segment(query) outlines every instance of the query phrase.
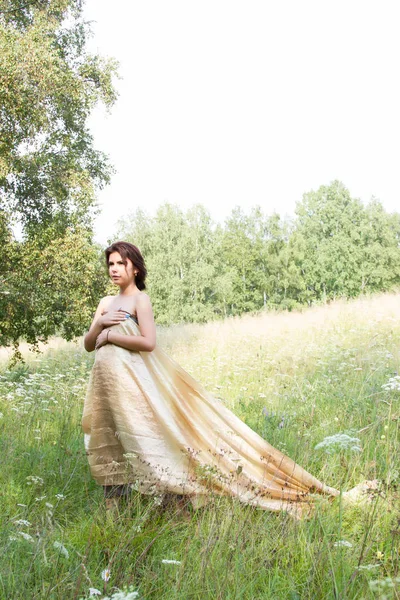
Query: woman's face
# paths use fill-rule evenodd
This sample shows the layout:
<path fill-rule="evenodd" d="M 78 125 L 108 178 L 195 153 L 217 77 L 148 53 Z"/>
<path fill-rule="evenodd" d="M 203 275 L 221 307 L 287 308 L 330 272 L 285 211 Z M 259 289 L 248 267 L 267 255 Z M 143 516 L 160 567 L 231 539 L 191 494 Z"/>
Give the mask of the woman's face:
<path fill-rule="evenodd" d="M 121 256 L 118 252 L 114 252 L 110 254 L 108 261 L 109 270 L 109 274 L 115 284 L 120 285 L 126 285 L 133 282 L 135 278 L 133 274 L 137 271 L 132 262 L 129 258 L 126 258 L 126 265 L 125 265 Z"/>

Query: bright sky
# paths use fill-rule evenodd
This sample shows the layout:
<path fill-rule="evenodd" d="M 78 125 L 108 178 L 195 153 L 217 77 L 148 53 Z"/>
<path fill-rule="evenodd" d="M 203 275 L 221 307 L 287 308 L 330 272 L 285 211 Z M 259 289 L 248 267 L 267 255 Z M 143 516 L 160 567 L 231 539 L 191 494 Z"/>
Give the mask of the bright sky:
<path fill-rule="evenodd" d="M 196 203 L 204 204 L 215 220 L 222 221 L 237 204 L 246 210 L 257 204 L 269 213 L 291 214 L 303 193 L 339 178 L 350 190 L 351 194 L 366 202 L 373 196 L 379 197 L 388 211 L 400 210 L 400 87 L 398 83 L 400 47 L 398 0 L 288 0 L 281 2 L 274 0 L 86 0 L 86 17 L 93 22 L 92 50 L 119 60 L 122 79 L 116 83 L 121 96 L 108 117 L 99 109 L 90 122 L 97 146 L 108 154 L 117 171 L 110 186 L 98 196 L 103 211 L 97 221 L 96 238 L 101 244 L 112 238 L 116 220 L 140 206 L 151 214 L 166 200 L 186 209 Z"/>

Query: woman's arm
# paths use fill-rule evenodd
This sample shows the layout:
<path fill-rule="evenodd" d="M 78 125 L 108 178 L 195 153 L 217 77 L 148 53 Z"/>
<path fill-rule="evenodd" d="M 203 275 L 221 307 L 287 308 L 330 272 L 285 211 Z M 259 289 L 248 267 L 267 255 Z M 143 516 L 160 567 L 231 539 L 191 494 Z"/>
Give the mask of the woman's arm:
<path fill-rule="evenodd" d="M 87 351 L 90 352 L 94 350 L 98 347 L 97 341 L 101 335 L 105 328 L 119 323 L 125 320 L 126 316 L 125 311 L 120 310 L 108 312 L 105 314 L 102 313 L 113 298 L 108 296 L 103 298 L 100 302 L 97 309 L 88 333 L 84 336 L 84 346 Z"/>
<path fill-rule="evenodd" d="M 104 327 L 101 320 L 102 311 L 103 311 L 104 302 L 107 298 L 102 298 L 100 301 L 93 319 L 92 323 L 88 332 L 84 338 L 84 346 L 86 351 L 91 352 L 95 349 L 96 340 L 99 335 L 102 331 Z"/>
<path fill-rule="evenodd" d="M 97 338 L 96 349 L 108 342 L 129 350 L 151 352 L 156 346 L 156 331 L 151 303 L 149 297 L 145 294 L 139 294 L 136 304 L 136 311 L 141 335 L 136 336 L 120 334 L 110 329 L 101 333 Z"/>

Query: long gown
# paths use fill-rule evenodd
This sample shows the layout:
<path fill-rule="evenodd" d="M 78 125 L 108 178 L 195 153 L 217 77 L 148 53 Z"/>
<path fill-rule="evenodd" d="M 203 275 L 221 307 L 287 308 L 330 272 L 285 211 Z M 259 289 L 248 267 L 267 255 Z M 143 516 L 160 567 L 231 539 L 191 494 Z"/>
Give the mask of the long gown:
<path fill-rule="evenodd" d="M 271 445 L 244 423 L 158 347 L 150 353 L 133 351 L 111 344 L 107 344 L 97 350 L 83 410 L 82 425 L 91 473 L 98 484 L 104 486 L 130 484 L 144 494 L 174 493 L 189 496 L 194 506 L 200 506 L 210 494 L 224 495 L 238 498 L 241 502 L 270 510 L 286 510 L 294 513 L 302 502 L 310 502 L 314 494 L 339 495 L 339 491 L 325 485 Z M 115 332 L 128 335 L 140 335 L 138 324 L 131 315 L 126 320 L 112 327 Z"/>

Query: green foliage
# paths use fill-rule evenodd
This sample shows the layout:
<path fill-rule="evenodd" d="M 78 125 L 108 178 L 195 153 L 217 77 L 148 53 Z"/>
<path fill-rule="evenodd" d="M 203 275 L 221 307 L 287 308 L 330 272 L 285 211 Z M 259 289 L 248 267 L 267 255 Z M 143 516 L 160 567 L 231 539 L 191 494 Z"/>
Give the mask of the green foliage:
<path fill-rule="evenodd" d="M 400 227 L 400 214 L 387 214 L 380 203 L 374 200 L 366 207 L 358 200 L 352 198 L 342 183 L 335 181 L 329 186 L 322 186 L 318 191 L 305 194 L 303 200 L 297 207 L 298 220 L 295 235 L 304 250 L 302 265 L 306 290 L 304 296 L 307 301 L 332 299 L 339 296 L 354 297 L 363 292 L 369 292 L 389 289 L 400 282 L 400 253 L 399 249 Z"/>
<path fill-rule="evenodd" d="M 40 224 L 57 221 L 61 232 L 73 221 L 87 226 L 89 210 L 94 204 L 96 186 L 103 186 L 108 180 L 110 171 L 104 155 L 93 148 L 93 141 L 87 125 L 87 118 L 98 100 L 110 106 L 115 99 L 115 91 L 112 86 L 112 78 L 115 73 L 115 63 L 87 53 L 85 46 L 88 29 L 81 17 L 79 3 L 69 0 L 52 0 L 48 2 L 20 2 L 4 1 L 0 3 L 0 103 L 2 110 L 0 130 L 0 196 L 2 204 L 13 210 L 28 230 Z"/>
<path fill-rule="evenodd" d="M 177 207 L 167 203 L 160 207 L 154 219 L 150 219 L 142 210 L 120 223 L 120 229 L 117 237 L 131 242 L 138 246 L 144 255 L 149 274 L 147 282 L 158 324 L 184 321 L 205 322 L 213 316 L 213 281 L 216 275 L 216 259 L 210 251 L 213 247 L 215 236 L 210 217 L 202 206 L 196 206 L 185 214 Z"/>
<path fill-rule="evenodd" d="M 108 183 L 111 169 L 104 154 L 94 148 L 87 120 L 94 106 L 100 101 L 109 108 L 117 97 L 111 81 L 116 73 L 116 63 L 88 53 L 85 43 L 90 30 L 82 17 L 82 2 L 73 0 L 0 0 L 0 239 L 2 246 L 0 261 L 0 346 L 12 343 L 17 347 L 20 336 L 34 344 L 58 331 L 68 339 L 81 333 L 88 325 L 99 295 L 104 289 L 104 275 L 98 272 L 98 251 L 91 243 L 92 218 L 95 211 L 96 190 Z M 22 231 L 22 241 L 15 241 L 10 229 L 16 226 Z"/>
<path fill-rule="evenodd" d="M 217 316 L 225 317 L 269 308 L 292 309 L 317 302 L 324 302 L 337 297 L 354 297 L 360 294 L 392 289 L 400 283 L 400 214 L 387 214 L 379 201 L 373 200 L 366 206 L 352 197 L 344 185 L 337 181 L 304 195 L 296 210 L 296 220 L 283 219 L 277 214 L 266 216 L 258 206 L 246 214 L 241 208 L 235 208 L 223 226 L 215 226 L 204 208 L 198 206 L 186 213 L 170 203 L 161 206 L 152 220 L 142 209 L 120 221 L 118 237 L 128 239 L 142 250 L 149 268 L 149 291 L 152 298 L 157 320 L 160 324 L 188 321 L 201 322 Z"/>
<path fill-rule="evenodd" d="M 80 230 L 67 230 L 63 237 L 51 237 L 52 230 L 41 231 L 41 237 L 32 237 L 24 242 L 13 241 L 7 245 L 7 259 L 11 268 L 3 278 L 2 292 L 0 296 L 0 345 L 5 345 L 11 340 L 17 344 L 20 338 L 25 338 L 28 343 L 35 344 L 39 341 L 46 341 L 49 336 L 58 334 L 69 340 L 83 332 L 93 315 L 93 308 L 104 291 L 106 280 L 105 271 L 99 260 L 99 249 L 92 245 L 87 232 Z"/>

